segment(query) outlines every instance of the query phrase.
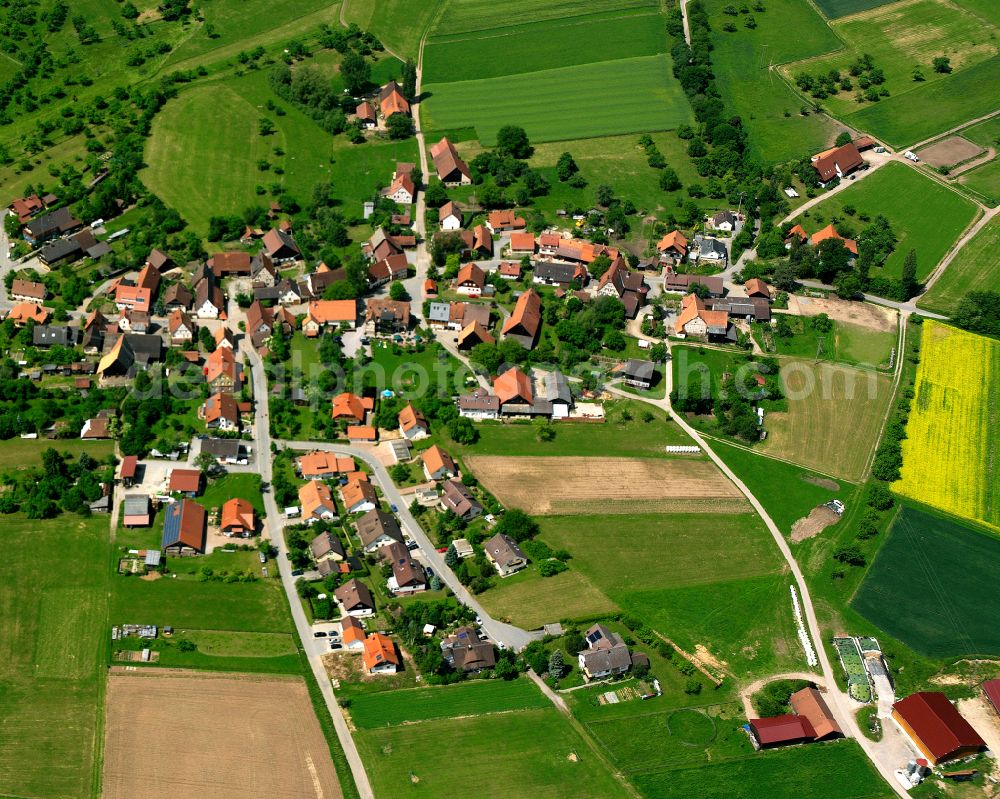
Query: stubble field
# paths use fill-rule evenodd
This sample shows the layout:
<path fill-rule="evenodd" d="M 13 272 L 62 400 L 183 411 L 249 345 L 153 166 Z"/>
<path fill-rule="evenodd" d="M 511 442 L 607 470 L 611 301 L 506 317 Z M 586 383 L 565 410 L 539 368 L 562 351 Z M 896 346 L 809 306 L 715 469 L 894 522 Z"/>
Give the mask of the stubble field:
<path fill-rule="evenodd" d="M 300 679 L 264 679 L 157 670 L 128 673 L 112 673 L 108 680 L 103 799 L 123 799 L 140 796 L 150 799 L 241 799 L 248 796 L 284 797 L 291 799 L 338 799 L 342 795 L 325 738 L 316 719 L 305 684 Z"/>
<path fill-rule="evenodd" d="M 467 465 L 504 506 L 518 507 L 534 515 L 583 514 L 707 512 L 720 513 L 748 513 L 751 509 L 738 490 L 709 461 L 674 459 L 633 459 L 586 457 L 524 457 L 466 456 Z"/>

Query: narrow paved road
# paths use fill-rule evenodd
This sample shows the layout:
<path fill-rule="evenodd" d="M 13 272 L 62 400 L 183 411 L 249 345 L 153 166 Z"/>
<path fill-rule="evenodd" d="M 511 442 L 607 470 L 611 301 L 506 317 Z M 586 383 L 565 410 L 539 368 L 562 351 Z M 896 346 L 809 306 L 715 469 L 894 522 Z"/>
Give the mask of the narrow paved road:
<path fill-rule="evenodd" d="M 669 361 L 665 369 L 666 398 L 659 400 L 646 399 L 609 386 L 605 388 L 612 393 L 646 402 L 666 411 L 678 426 L 687 433 L 702 450 L 745 496 L 767 527 L 786 562 L 798 589 L 804 618 L 817 655 L 824 682 L 829 688 L 826 698 L 845 735 L 855 738 L 890 787 L 901 797 L 908 797 L 895 779 L 892 766 L 884 762 L 874 744 L 862 734 L 857 724 L 855 713 L 859 706 L 839 689 L 826 649 L 825 642 L 804 576 L 785 539 L 778 527 L 759 501 L 750 490 L 712 449 L 704 438 L 679 414 L 672 408 L 669 398 L 672 391 L 673 376 Z"/>
<path fill-rule="evenodd" d="M 515 626 L 493 619 L 490 615 L 458 579 L 445 562 L 443 553 L 438 553 L 436 547 L 409 511 L 409 502 L 402 496 L 390 477 L 385 467 L 371 449 L 325 442 L 307 441 L 275 441 L 276 445 L 299 451 L 321 450 L 354 457 L 365 462 L 372 470 L 373 478 L 389 503 L 395 505 L 403 528 L 420 546 L 423 558 L 461 602 L 471 608 L 482 620 L 481 626 L 499 646 L 520 651 L 532 641 L 542 637 L 540 632 L 529 632 Z M 555 619 L 557 611 L 553 611 Z"/>
<path fill-rule="evenodd" d="M 276 564 L 287 596 L 295 626 L 334 725 L 339 741 L 345 753 L 361 799 L 374 799 L 374 794 L 363 763 L 343 714 L 334 694 L 321 657 L 327 650 L 327 639 L 315 639 L 299 599 L 282 531 L 283 519 L 272 492 L 268 490 L 263 495 L 270 538 L 278 553 L 272 564 Z M 255 400 L 255 436 L 258 470 L 263 480 L 270 485 L 272 478 L 271 445 L 269 430 L 267 381 L 261 358 L 251 346 L 248 338 L 244 336 L 239 344 L 250 362 L 250 378 Z"/>

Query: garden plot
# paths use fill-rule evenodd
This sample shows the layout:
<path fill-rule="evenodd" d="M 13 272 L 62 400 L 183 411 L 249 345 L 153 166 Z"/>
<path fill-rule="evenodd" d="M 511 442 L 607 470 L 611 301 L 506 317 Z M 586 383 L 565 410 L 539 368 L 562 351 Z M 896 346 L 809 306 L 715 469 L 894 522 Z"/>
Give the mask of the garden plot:
<path fill-rule="evenodd" d="M 748 513 L 751 509 L 736 487 L 709 462 L 700 460 L 626 459 L 591 457 L 532 457 L 466 456 L 466 464 L 486 488 L 505 506 L 520 508 L 535 515 L 643 513 Z"/>

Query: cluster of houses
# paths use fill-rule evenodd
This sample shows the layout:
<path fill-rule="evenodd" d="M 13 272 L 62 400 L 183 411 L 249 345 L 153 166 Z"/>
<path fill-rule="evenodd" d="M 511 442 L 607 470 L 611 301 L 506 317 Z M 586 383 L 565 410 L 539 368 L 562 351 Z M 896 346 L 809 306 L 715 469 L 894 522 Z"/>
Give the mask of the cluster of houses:
<path fill-rule="evenodd" d="M 796 223 L 790 230 L 785 240 L 785 247 L 790 250 L 797 239 L 800 244 L 816 247 L 826 240 L 831 239 L 840 240 L 849 254 L 848 262 L 852 264 L 858 255 L 858 247 L 856 241 L 840 235 L 832 223 L 811 235 L 804 229 L 800 223 Z"/>
<path fill-rule="evenodd" d="M 737 320 L 769 322 L 771 318 L 770 304 L 772 300 L 770 289 L 764 280 L 754 278 L 744 283 L 745 297 L 730 296 L 723 298 L 723 282 L 721 278 L 689 275 L 673 275 L 665 279 L 664 290 L 677 290 L 690 291 L 697 286 L 703 287 L 708 299 L 704 299 L 697 293 L 688 293 L 683 297 L 680 310 L 674 323 L 674 334 L 681 337 L 694 337 L 717 341 L 736 342 L 736 331 L 733 322 Z"/>
<path fill-rule="evenodd" d="M 474 420 L 508 418 L 541 418 L 559 419 L 569 417 L 574 402 L 569 383 L 563 374 L 555 370 L 547 372 L 535 372 L 530 376 L 518 367 L 511 367 L 496 377 L 493 382 L 492 393 L 481 386 L 471 393 L 459 396 L 457 403 L 460 415 Z"/>
<path fill-rule="evenodd" d="M 379 88 L 377 93 L 358 104 L 355 110 L 354 117 L 361 126 L 366 129 L 384 128 L 388 119 L 399 113 L 409 117 L 411 113 L 410 104 L 403 93 L 402 88 L 394 79 Z"/>

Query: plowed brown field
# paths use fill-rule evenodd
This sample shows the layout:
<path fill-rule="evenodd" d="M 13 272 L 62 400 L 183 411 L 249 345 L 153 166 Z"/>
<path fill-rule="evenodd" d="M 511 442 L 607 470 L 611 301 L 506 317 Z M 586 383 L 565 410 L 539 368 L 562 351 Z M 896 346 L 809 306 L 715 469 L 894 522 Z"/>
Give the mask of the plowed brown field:
<path fill-rule="evenodd" d="M 158 670 L 125 671 L 114 669 L 108 680 L 106 735 L 102 799 L 289 799 L 340 799 L 342 795 L 327 745 L 302 680 Z"/>
<path fill-rule="evenodd" d="M 735 487 L 709 461 L 688 459 L 640 459 L 585 457 L 534 457 L 466 456 L 465 463 L 481 483 L 505 506 L 519 508 L 535 515 L 657 513 L 741 513 L 750 511 L 750 506 Z"/>

